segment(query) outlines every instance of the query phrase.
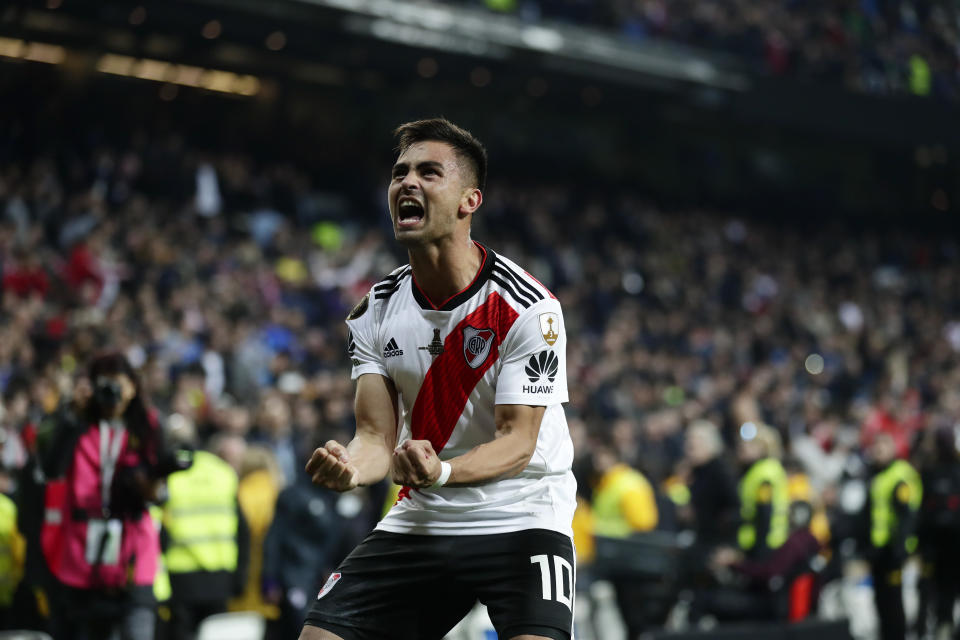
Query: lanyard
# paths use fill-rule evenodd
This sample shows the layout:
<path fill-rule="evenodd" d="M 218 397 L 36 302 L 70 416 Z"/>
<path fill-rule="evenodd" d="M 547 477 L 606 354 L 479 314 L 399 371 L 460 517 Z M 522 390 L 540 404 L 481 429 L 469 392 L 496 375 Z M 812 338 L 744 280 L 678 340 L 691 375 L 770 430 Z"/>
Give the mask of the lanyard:
<path fill-rule="evenodd" d="M 109 510 L 110 492 L 113 479 L 123 440 L 123 429 L 119 425 L 115 427 L 105 420 L 100 421 L 100 447 L 102 507 L 105 513 Z"/>

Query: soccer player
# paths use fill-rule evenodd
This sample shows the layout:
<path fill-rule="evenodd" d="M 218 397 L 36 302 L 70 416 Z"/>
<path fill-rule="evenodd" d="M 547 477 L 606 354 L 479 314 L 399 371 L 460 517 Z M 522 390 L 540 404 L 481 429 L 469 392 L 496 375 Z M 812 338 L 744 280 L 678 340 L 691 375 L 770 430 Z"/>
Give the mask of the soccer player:
<path fill-rule="evenodd" d="M 486 171 L 486 150 L 470 133 L 443 119 L 409 122 L 396 129 L 399 153 L 387 192 L 395 239 L 408 250 L 409 263 L 378 282 L 347 318 L 352 375 L 356 380 L 356 434 L 347 447 L 332 440 L 314 451 L 306 467 L 314 482 L 341 492 L 375 483 L 389 474 L 402 487 L 397 502 L 372 533 L 332 573 L 307 616 L 300 640 L 440 640 L 479 600 L 485 604 L 501 640 L 571 640 L 575 572 L 571 525 L 575 504 L 575 481 L 571 472 L 572 447 L 561 403 L 567 401 L 564 324 L 559 302 L 543 285 L 513 262 L 470 238 L 471 219 L 481 204 Z"/>

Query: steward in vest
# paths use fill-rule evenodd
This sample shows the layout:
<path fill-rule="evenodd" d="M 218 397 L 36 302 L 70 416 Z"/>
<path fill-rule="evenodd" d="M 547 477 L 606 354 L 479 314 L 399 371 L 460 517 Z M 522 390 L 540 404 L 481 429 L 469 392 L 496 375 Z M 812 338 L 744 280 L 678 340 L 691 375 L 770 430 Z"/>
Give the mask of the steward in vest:
<path fill-rule="evenodd" d="M 17 527 L 17 509 L 13 500 L 4 494 L 0 492 L 0 629 L 6 629 L 13 628 L 13 610 L 14 598 L 18 584 L 23 574 L 23 568 L 25 552 L 25 543 Z"/>
<path fill-rule="evenodd" d="M 750 557 L 761 557 L 778 548 L 786 541 L 789 533 L 789 516 L 790 504 L 787 475 L 780 461 L 781 448 L 779 436 L 774 429 L 766 425 L 748 422 L 741 426 L 738 457 L 745 470 L 739 485 L 740 507 L 740 525 L 738 531 L 738 542 L 741 549 Z"/>
<path fill-rule="evenodd" d="M 690 616 L 693 621 L 708 613 L 721 622 L 802 620 L 811 614 L 816 600 L 816 578 L 812 564 L 821 548 L 821 543 L 811 530 L 816 499 L 806 477 L 796 475 L 791 483 L 779 459 L 780 451 L 779 437 L 772 428 L 762 424 L 746 423 L 741 427 L 738 455 L 746 470 L 740 482 L 741 522 L 738 532 L 740 550 L 721 546 L 707 561 L 717 576 L 723 576 L 720 586 L 697 591 Z"/>
<path fill-rule="evenodd" d="M 602 475 L 593 499 L 594 535 L 612 538 L 624 538 L 636 532 L 650 531 L 656 527 L 658 516 L 653 490 L 650 484 L 641 473 L 622 463 L 618 463 Z"/>
<path fill-rule="evenodd" d="M 623 539 L 635 534 L 652 531 L 657 527 L 659 516 L 654 489 L 644 475 L 626 464 L 612 445 L 603 444 L 596 447 L 593 457 L 594 470 L 598 478 L 593 494 L 592 509 L 595 537 L 599 546 L 606 539 Z M 629 638 L 635 638 L 656 622 L 646 618 L 646 611 L 639 604 L 647 598 L 646 585 L 624 576 L 610 576 L 615 589 L 618 606 L 627 628 Z"/>
<path fill-rule="evenodd" d="M 59 640 L 119 635 L 136 640 L 152 640 L 155 603 L 152 591 L 159 553 L 159 537 L 148 513 L 148 504 L 156 499 L 163 477 L 178 466 L 166 454 L 158 421 L 148 409 L 136 373 L 122 354 L 105 354 L 92 360 L 87 381 L 81 379 L 75 386 L 72 405 L 64 407 L 43 426 L 38 438 L 38 455 L 44 474 L 44 520 L 40 536 L 44 559 L 54 579 L 51 607 L 52 635 Z"/>
<path fill-rule="evenodd" d="M 163 549 L 163 562 L 169 576 L 171 596 L 169 625 L 159 625 L 161 640 L 191 640 L 203 618 L 226 611 L 229 598 L 242 594 L 249 557 L 249 530 L 242 515 L 237 497 L 238 475 L 229 464 L 208 451 L 196 450 L 191 468 L 170 475 L 167 482 L 167 498 L 163 505 L 161 537 Z M 182 416 L 171 416 L 169 436 L 187 445 L 194 441 L 194 426 Z"/>
<path fill-rule="evenodd" d="M 869 447 L 868 453 L 874 474 L 871 481 L 869 495 L 870 549 L 868 553 L 871 569 L 876 607 L 878 614 L 882 640 L 901 640 L 907 635 L 902 591 L 902 569 L 906 559 L 917 550 L 916 530 L 918 514 L 922 501 L 922 486 L 920 476 L 908 462 L 896 459 L 896 443 L 888 433 L 877 433 Z"/>

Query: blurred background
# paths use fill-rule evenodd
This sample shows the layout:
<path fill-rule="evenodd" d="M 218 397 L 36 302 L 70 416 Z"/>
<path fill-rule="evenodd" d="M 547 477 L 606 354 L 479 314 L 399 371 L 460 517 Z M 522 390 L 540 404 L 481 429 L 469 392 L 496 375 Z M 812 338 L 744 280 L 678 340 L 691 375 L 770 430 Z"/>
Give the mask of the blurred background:
<path fill-rule="evenodd" d="M 569 337 L 569 418 L 579 484 L 577 634 L 582 638 L 954 637 L 960 561 L 952 542 L 960 532 L 960 237 L 960 5 L 954 0 L 273 0 L 176 0 L 138 3 L 115 0 L 15 0 L 0 7 L 0 391 L 0 488 L 19 510 L 20 543 L 0 598 L 5 628 L 50 630 L 42 596 L 50 587 L 37 537 L 38 433 L 75 402 L 92 358 L 106 349 L 124 354 L 170 440 L 213 453 L 233 467 L 242 517 L 234 546 L 243 596 L 204 611 L 256 612 L 218 619 L 235 630 L 191 624 L 200 637 L 295 637 L 305 609 L 339 561 L 392 503 L 393 487 L 379 486 L 339 496 L 311 488 L 301 469 L 316 443 L 351 437 L 353 420 L 344 317 L 375 281 L 407 259 L 393 242 L 385 200 L 395 125 L 441 114 L 470 130 L 489 147 L 490 179 L 473 237 L 529 268 L 563 303 Z M 493 637 L 481 609 L 454 633 L 463 640 Z M 874 602 L 902 603 L 903 622 L 878 614 Z"/>

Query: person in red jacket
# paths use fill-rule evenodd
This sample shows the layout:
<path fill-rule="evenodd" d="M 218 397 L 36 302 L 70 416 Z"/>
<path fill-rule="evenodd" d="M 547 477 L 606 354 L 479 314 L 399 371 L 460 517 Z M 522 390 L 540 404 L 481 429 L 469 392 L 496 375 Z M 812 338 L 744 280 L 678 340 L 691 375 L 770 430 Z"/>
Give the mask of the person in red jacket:
<path fill-rule="evenodd" d="M 12 260 L 3 268 L 2 287 L 5 292 L 11 292 L 21 298 L 27 298 L 35 296 L 42 298 L 46 297 L 50 284 L 48 275 L 36 253 L 32 253 L 23 248 L 14 249 Z"/>

